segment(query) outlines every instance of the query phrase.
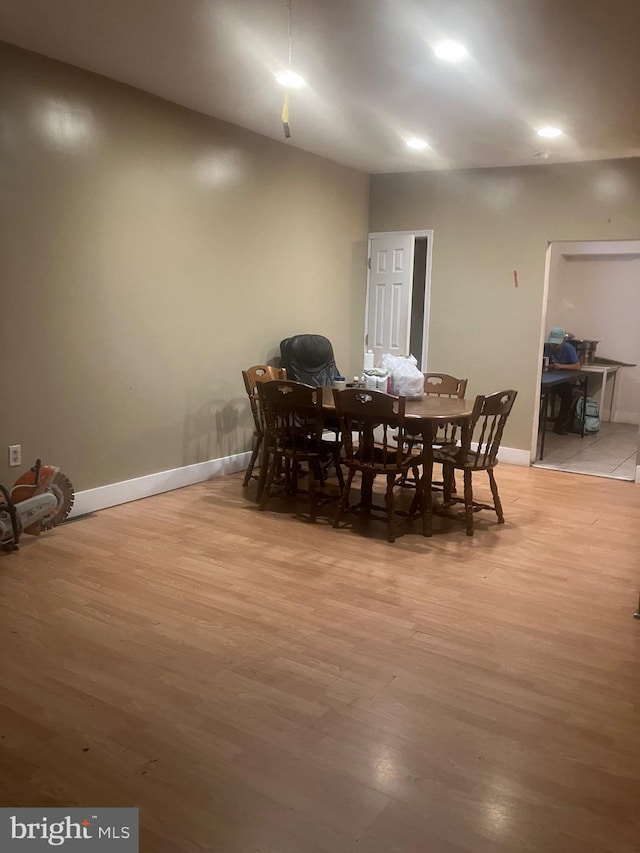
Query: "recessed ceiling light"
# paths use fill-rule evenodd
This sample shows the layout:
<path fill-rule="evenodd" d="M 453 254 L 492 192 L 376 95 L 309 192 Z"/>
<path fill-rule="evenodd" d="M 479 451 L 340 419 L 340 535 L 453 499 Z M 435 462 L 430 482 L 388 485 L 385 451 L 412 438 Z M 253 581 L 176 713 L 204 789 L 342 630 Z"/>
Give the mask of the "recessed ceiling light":
<path fill-rule="evenodd" d="M 556 138 L 563 135 L 563 131 L 559 128 L 550 126 L 541 128 L 537 131 L 537 135 L 544 138 Z"/>
<path fill-rule="evenodd" d="M 462 44 L 449 40 L 444 40 L 435 45 L 434 52 L 437 57 L 445 61 L 452 62 L 458 62 L 468 56 L 468 51 Z"/>
<path fill-rule="evenodd" d="M 417 150 L 423 150 L 429 147 L 428 143 L 424 140 L 416 137 L 406 140 L 406 145 L 410 148 Z"/>
<path fill-rule="evenodd" d="M 289 69 L 281 71 L 276 74 L 276 79 L 278 83 L 288 88 L 296 89 L 300 89 L 306 86 L 306 82 L 302 76 Z"/>

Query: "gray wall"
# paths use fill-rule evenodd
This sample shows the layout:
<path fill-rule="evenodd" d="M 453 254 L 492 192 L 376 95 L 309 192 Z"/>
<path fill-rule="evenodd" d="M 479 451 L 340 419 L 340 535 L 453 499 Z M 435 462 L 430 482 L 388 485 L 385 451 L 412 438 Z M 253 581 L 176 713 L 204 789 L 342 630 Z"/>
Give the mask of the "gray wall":
<path fill-rule="evenodd" d="M 6 466 L 7 444 L 21 443 L 25 463 L 38 456 L 63 467 L 79 490 L 245 451 L 251 446 L 252 425 L 240 370 L 276 355 L 281 338 L 297 332 L 320 332 L 332 338 L 339 366 L 349 375 L 360 368 L 363 337 L 369 180 L 366 175 L 214 119 L 181 108 L 111 81 L 0 43 L 0 252 L 2 299 L 0 315 L 3 368 L 0 372 L 0 482 L 8 483 L 17 471 Z"/>
<path fill-rule="evenodd" d="M 504 445 L 530 450 L 535 405 L 546 249 L 551 240 L 637 239 L 640 235 L 640 158 L 592 163 L 371 176 L 370 231 L 434 229 L 428 369 L 469 377 L 469 396 L 514 387 L 520 393 L 506 430 Z M 514 287 L 514 269 L 518 272 L 519 287 Z"/>

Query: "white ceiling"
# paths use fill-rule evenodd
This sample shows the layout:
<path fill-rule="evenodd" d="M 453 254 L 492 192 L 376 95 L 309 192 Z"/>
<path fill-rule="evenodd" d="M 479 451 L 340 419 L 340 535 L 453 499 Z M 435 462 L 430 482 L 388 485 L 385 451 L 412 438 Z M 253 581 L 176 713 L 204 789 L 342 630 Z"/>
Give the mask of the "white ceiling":
<path fill-rule="evenodd" d="M 293 67 L 305 77 L 309 88 L 291 94 L 290 144 L 371 173 L 602 159 L 640 155 L 640 0 L 449 0 L 292 0 Z M 143 89 L 166 99 L 284 141 L 280 117 L 284 92 L 273 77 L 288 61 L 288 13 L 286 0 L 0 0 L 0 30 L 3 40 Z M 435 59 L 431 47 L 439 38 L 451 38 L 465 43 L 471 56 L 458 66 Z M 534 129 L 547 124 L 563 127 L 567 134 L 559 140 L 540 140 Z M 404 142 L 408 136 L 423 136 L 432 147 L 423 152 L 407 149 Z M 542 161 L 533 154 L 548 150 L 550 158 Z"/>

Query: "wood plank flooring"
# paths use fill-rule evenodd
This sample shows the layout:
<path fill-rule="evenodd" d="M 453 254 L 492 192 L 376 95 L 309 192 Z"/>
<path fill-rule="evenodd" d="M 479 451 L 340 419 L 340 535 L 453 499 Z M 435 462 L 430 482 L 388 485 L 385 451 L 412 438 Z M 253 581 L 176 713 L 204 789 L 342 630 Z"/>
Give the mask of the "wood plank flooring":
<path fill-rule="evenodd" d="M 139 806 L 142 851 L 245 853 L 494 853 L 636 853 L 640 848 L 640 622 L 633 619 L 640 581 L 639 535 L 640 487 L 633 484 L 545 470 L 501 466 L 496 473 L 508 523 L 499 527 L 491 513 L 480 513 L 473 539 L 454 521 L 437 519 L 433 539 L 424 540 L 417 524 L 389 545 L 383 523 L 334 531 L 323 517 L 312 526 L 290 501 L 274 499 L 261 514 L 235 475 L 105 511 L 30 540 L 17 553 L 0 557 L 2 676 L 0 687 L 0 804 L 7 806 Z"/>

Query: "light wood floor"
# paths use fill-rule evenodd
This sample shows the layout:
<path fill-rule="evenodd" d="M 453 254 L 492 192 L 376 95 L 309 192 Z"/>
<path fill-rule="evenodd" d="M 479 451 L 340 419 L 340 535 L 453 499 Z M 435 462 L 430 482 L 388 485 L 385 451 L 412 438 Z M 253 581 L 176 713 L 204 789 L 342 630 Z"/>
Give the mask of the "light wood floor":
<path fill-rule="evenodd" d="M 508 523 L 499 527 L 490 513 L 481 514 L 473 539 L 453 522 L 438 522 L 432 541 L 408 532 L 390 546 L 382 523 L 362 532 L 307 523 L 277 499 L 260 514 L 235 475 L 103 512 L 24 543 L 19 553 L 0 557 L 2 676 L 0 688 L 0 805 L 140 806 L 143 851 L 246 853 L 498 853 L 515 850 L 566 853 L 636 853 L 640 848 L 640 622 L 633 619 L 640 580 L 639 539 L 640 487 L 629 483 L 504 465 L 496 471 Z"/>

